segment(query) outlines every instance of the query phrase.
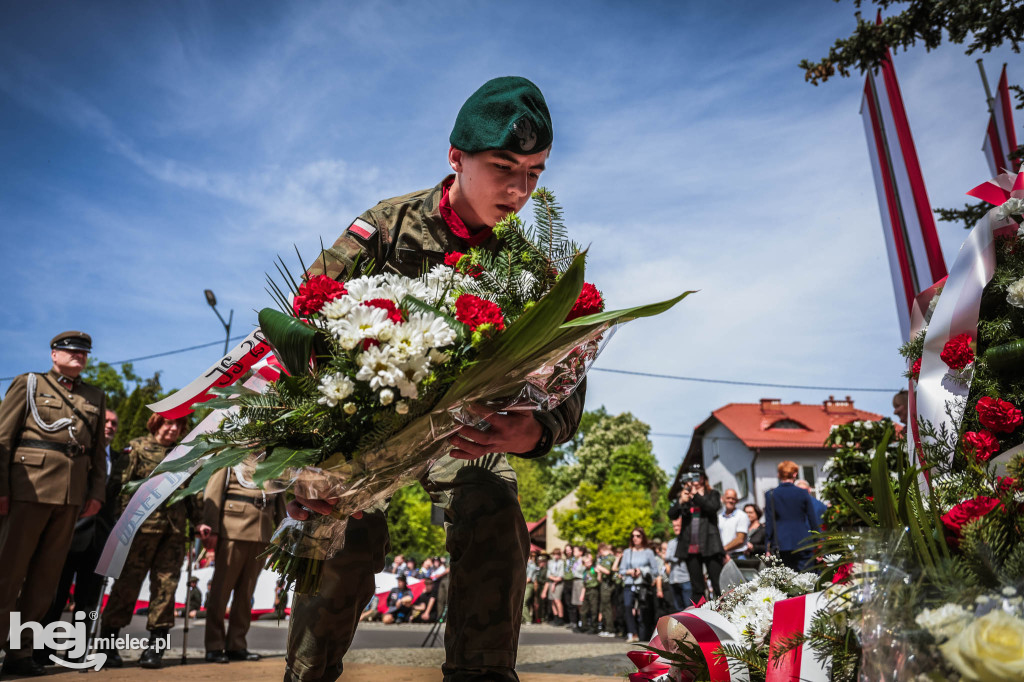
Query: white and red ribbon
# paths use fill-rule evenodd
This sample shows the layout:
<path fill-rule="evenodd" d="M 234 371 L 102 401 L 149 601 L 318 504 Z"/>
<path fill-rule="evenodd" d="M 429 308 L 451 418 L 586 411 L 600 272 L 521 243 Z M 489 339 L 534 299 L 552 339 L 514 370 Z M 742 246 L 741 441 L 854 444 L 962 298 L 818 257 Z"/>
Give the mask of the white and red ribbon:
<path fill-rule="evenodd" d="M 745 665 L 737 661 L 730 662 L 727 658 L 716 653 L 724 644 L 741 644 L 741 637 L 733 624 L 721 614 L 709 609 L 692 607 L 681 612 L 662 617 L 657 623 L 657 632 L 649 644 L 653 648 L 671 652 L 677 651 L 676 640 L 688 640 L 698 645 L 709 670 L 709 679 L 713 682 L 749 682 L 750 674 Z M 774 606 L 771 638 L 770 643 L 773 648 L 784 638 L 808 632 L 814 615 L 826 606 L 827 599 L 822 591 L 776 602 Z M 770 654 L 766 682 L 828 682 L 828 660 L 818 660 L 807 643 L 792 650 L 778 660 Z M 629 675 L 630 682 L 677 682 L 682 679 L 681 669 L 672 666 L 671 662 L 649 651 L 632 651 L 627 654 L 638 670 Z"/>
<path fill-rule="evenodd" d="M 949 375 L 949 369 L 940 356 L 946 343 L 954 336 L 966 333 L 976 341 L 979 311 L 982 292 L 992 277 L 995 267 L 994 239 L 997 233 L 1009 227 L 1016 231 L 1017 225 L 1012 219 L 998 219 L 993 208 L 969 233 L 951 269 L 929 323 L 925 337 L 915 404 L 918 419 L 932 424 L 937 432 L 943 429 L 955 439 L 973 374 L 964 371 L 956 380 Z M 1024 173 L 1017 174 L 1005 173 L 971 190 L 967 194 L 999 206 L 1010 198 L 1024 198 Z"/>
<path fill-rule="evenodd" d="M 174 419 L 188 415 L 193 411 L 193 405 L 210 400 L 214 395 L 208 391 L 214 387 L 226 387 L 233 384 L 258 362 L 270 353 L 271 347 L 262 334 L 261 330 L 256 328 L 225 356 L 206 371 L 186 386 L 164 399 L 148 406 L 152 411 L 169 419 Z"/>
<path fill-rule="evenodd" d="M 142 483 L 130 500 L 110 533 L 95 570 L 98 574 L 117 578 L 120 574 L 136 533 L 143 522 L 181 486 L 201 465 L 204 460 L 200 457 L 186 471 L 162 473 L 151 477 Z M 182 443 L 190 443 L 202 435 L 215 431 L 232 409 L 215 409 L 182 439 Z M 261 393 L 268 384 L 268 374 L 273 376 L 273 367 L 268 367 L 248 379 L 242 386 Z M 163 461 L 172 461 L 185 456 L 195 447 L 180 444 L 167 454 Z"/>
<path fill-rule="evenodd" d="M 822 591 L 776 602 L 774 606 L 766 682 L 829 682 L 828 658 L 818 659 L 808 643 L 792 649 L 779 658 L 772 654 L 782 641 L 795 635 L 808 632 L 814 615 L 826 606 L 827 599 Z"/>

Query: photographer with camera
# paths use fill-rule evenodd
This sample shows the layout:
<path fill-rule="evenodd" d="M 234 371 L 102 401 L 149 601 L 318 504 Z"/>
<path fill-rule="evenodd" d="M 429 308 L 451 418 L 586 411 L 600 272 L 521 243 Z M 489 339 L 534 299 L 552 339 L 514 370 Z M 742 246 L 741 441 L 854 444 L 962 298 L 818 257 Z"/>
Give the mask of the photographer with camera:
<path fill-rule="evenodd" d="M 702 597 L 710 599 L 704 575 L 705 567 L 715 595 L 720 595 L 719 577 L 724 563 L 725 554 L 718 527 L 718 513 L 722 506 L 720 494 L 708 485 L 708 481 L 701 465 L 695 464 L 682 476 L 682 488 L 678 497 L 669 508 L 668 515 L 670 520 L 681 519 L 681 529 L 676 548 L 676 557 L 688 567 L 692 591 L 692 599 L 697 603 Z"/>

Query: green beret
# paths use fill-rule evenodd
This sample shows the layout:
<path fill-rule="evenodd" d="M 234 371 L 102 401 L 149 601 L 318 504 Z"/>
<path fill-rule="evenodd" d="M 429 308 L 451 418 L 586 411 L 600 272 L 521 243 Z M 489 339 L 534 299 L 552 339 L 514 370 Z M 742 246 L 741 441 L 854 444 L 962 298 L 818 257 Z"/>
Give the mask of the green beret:
<path fill-rule="evenodd" d="M 67 331 L 54 336 L 50 343 L 51 349 L 72 350 L 79 350 L 89 352 L 92 350 L 92 343 L 91 336 L 85 332 L 77 331 Z"/>
<path fill-rule="evenodd" d="M 457 149 L 471 153 L 488 150 L 505 150 L 525 155 L 541 152 L 551 145 L 553 137 L 551 118 L 543 96 L 538 87 L 525 78 L 509 76 L 490 80 L 469 97 L 460 110 L 450 136 L 450 144 Z"/>

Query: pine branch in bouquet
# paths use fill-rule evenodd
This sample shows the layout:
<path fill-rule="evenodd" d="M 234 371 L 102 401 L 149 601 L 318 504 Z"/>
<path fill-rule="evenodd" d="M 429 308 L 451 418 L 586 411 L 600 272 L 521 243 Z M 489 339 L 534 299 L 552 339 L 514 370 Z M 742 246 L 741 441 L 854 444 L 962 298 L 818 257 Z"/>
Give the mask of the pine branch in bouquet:
<path fill-rule="evenodd" d="M 719 647 L 714 653 L 717 659 L 725 658 L 730 668 L 744 668 L 749 670 L 751 680 L 763 681 L 767 675 L 768 657 L 763 647 L 758 647 L 751 642 L 746 645 L 738 644 L 725 644 Z"/>

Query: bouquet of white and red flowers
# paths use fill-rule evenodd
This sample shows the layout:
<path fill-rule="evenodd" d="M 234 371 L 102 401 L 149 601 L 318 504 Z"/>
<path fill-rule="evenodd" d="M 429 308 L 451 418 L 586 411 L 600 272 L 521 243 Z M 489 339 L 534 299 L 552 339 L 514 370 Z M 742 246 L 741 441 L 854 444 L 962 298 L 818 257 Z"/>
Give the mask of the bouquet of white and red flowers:
<path fill-rule="evenodd" d="M 558 207 L 550 193 L 541 189 L 534 195 L 539 225 L 529 230 L 512 214 L 494 228 L 504 245 L 496 255 L 476 250 L 447 254 L 444 262 L 417 277 L 372 273 L 373 264 L 352 272 L 344 283 L 319 275 L 300 283 L 281 270 L 288 286 L 271 285 L 280 310 L 266 308 L 258 315 L 261 329 L 284 373 L 275 381 L 249 388 L 234 386 L 220 388 L 210 406 L 227 411 L 220 427 L 191 442 L 191 452 L 160 467 L 158 471 L 199 470 L 181 496 L 200 490 L 215 470 L 226 467 L 267 490 L 291 489 L 299 498 L 331 501 L 335 513 L 305 521 L 285 520 L 273 538 L 269 563 L 305 591 L 316 591 L 320 562 L 340 549 L 349 514 L 381 506 L 396 490 L 424 476 L 434 462 L 451 450 L 446 439 L 463 424 L 479 422 L 480 416 L 466 409 L 472 403 L 491 411 L 553 409 L 575 390 L 614 325 L 667 310 L 687 294 L 656 304 L 606 313 L 599 290 L 583 281 L 585 254 L 565 238 Z"/>

